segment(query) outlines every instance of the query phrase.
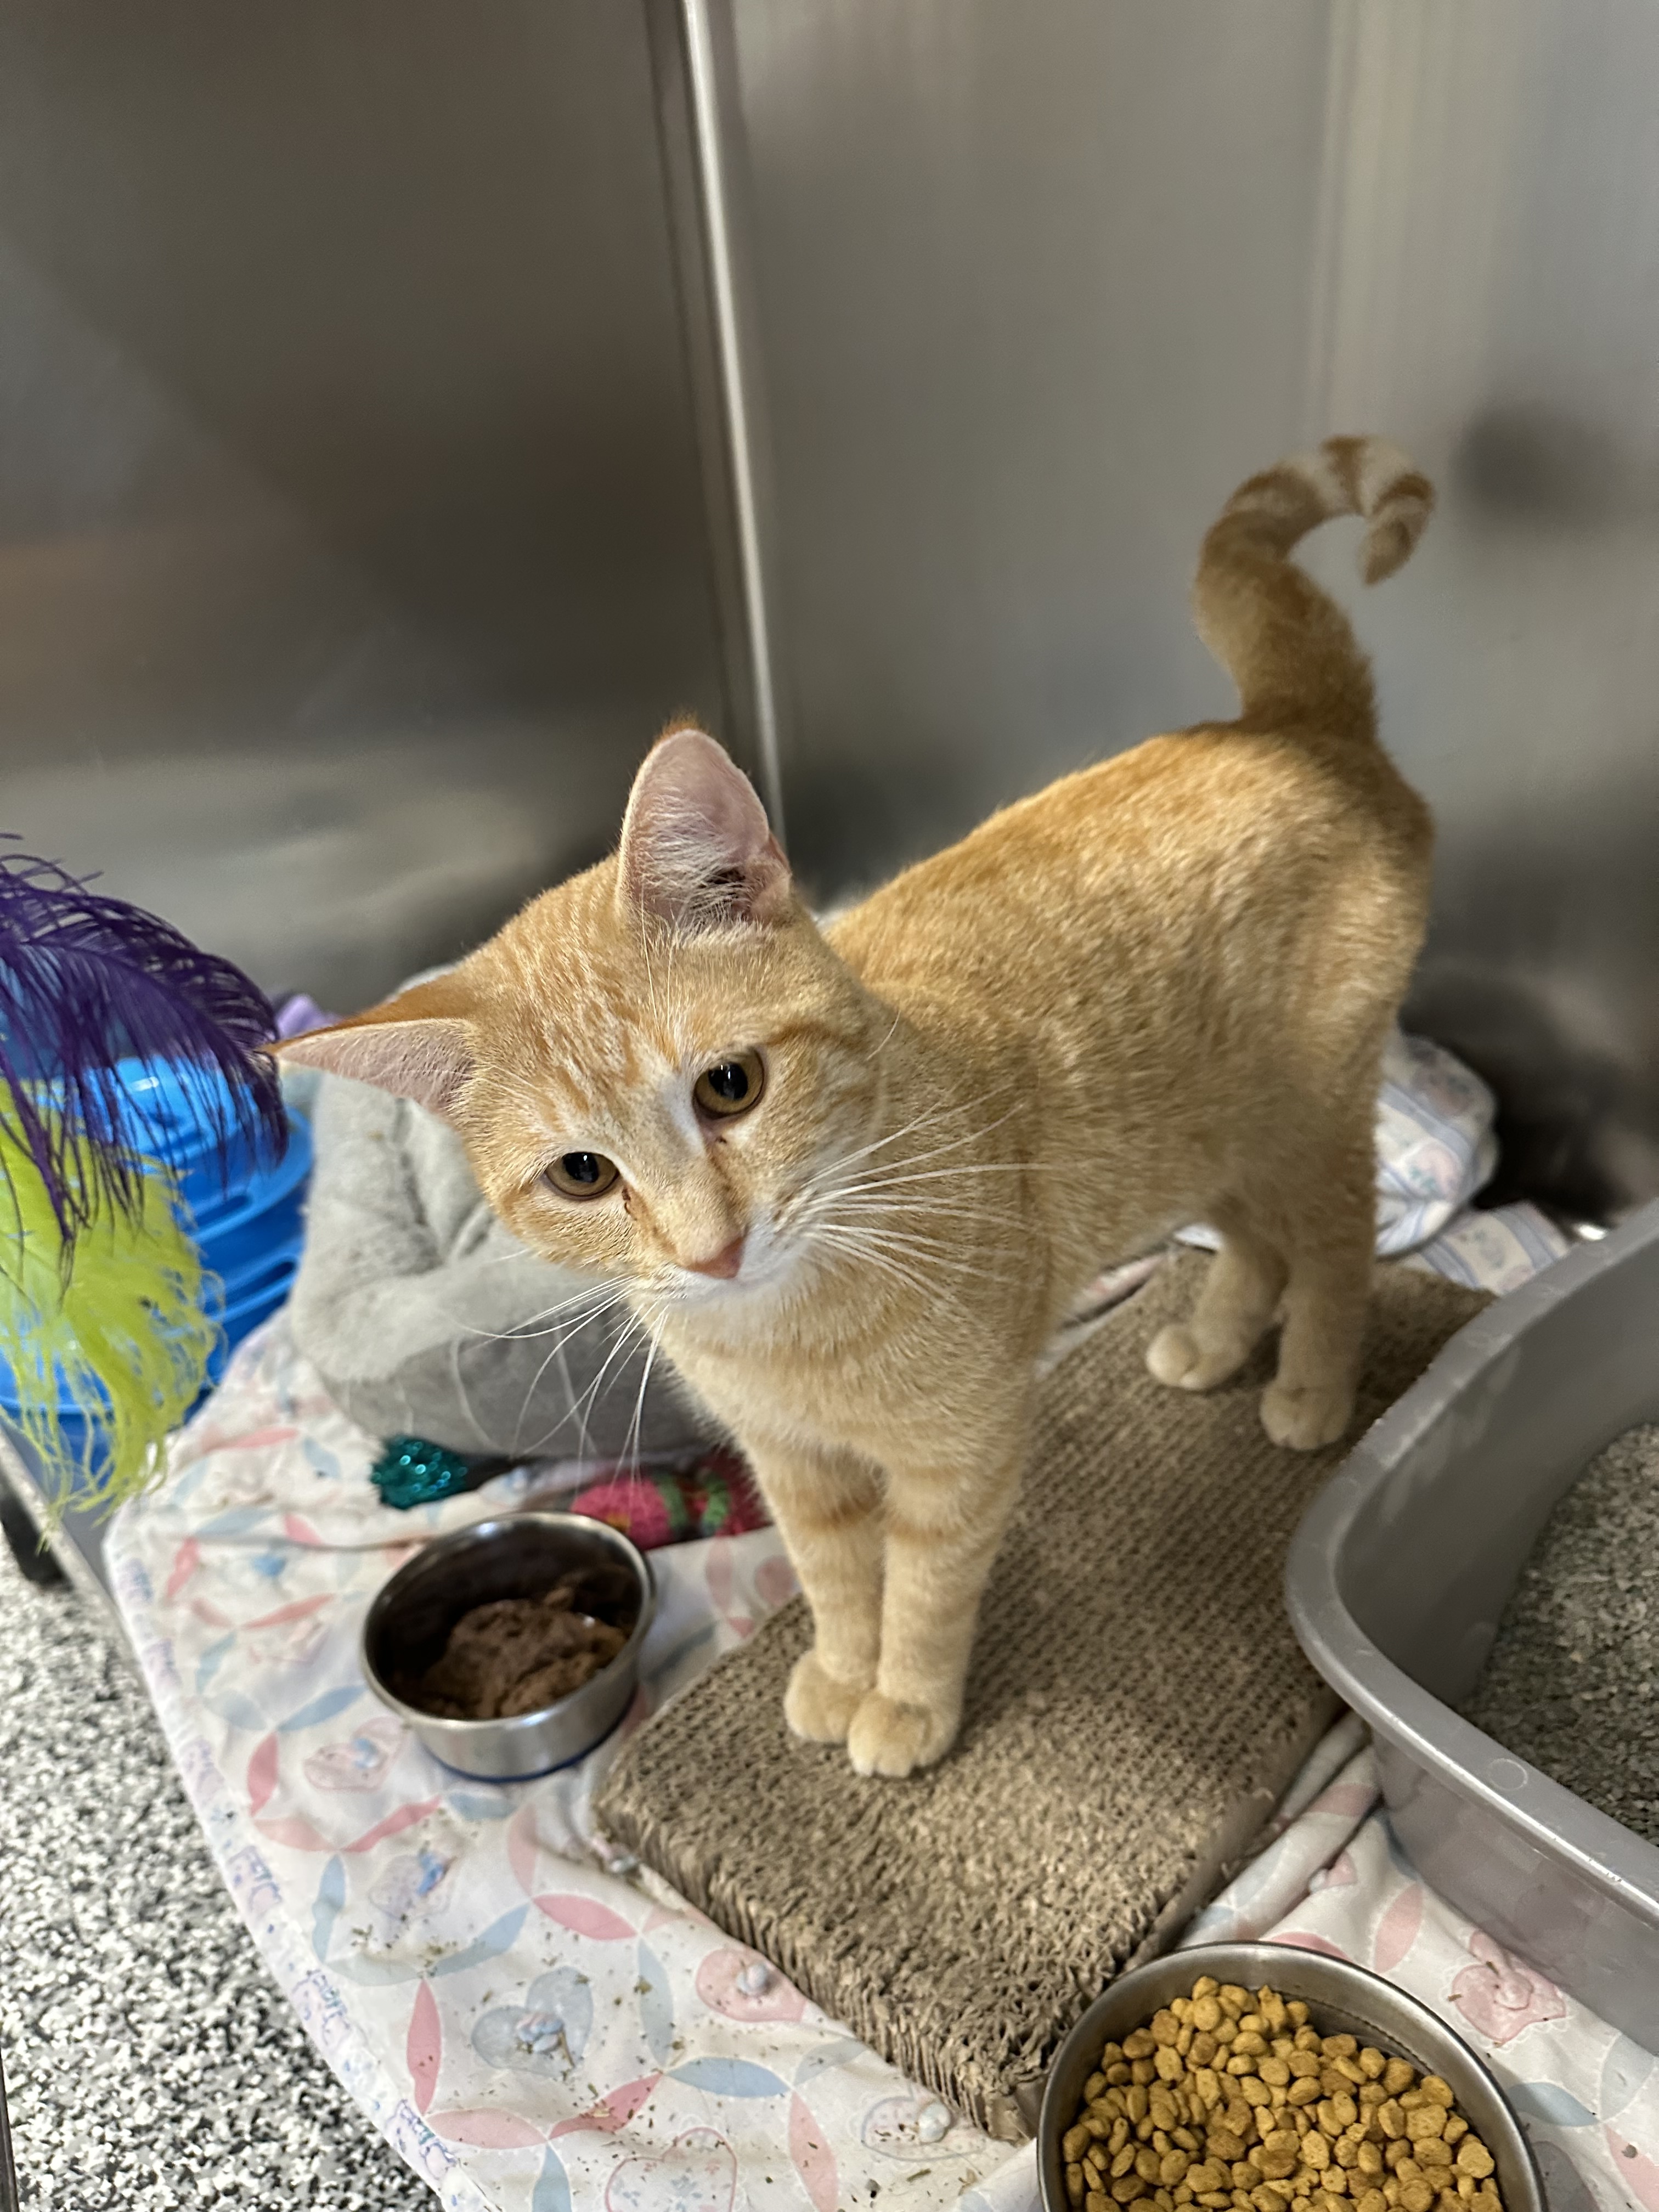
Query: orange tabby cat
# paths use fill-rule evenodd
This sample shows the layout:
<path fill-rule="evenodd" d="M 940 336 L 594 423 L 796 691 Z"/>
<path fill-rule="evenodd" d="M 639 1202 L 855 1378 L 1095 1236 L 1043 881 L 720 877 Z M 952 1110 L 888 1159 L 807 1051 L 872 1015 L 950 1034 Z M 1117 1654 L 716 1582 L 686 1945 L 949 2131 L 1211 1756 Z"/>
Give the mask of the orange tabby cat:
<path fill-rule="evenodd" d="M 1194 594 L 1199 630 L 1239 686 L 1238 720 L 1159 737 L 1012 807 L 821 931 L 802 905 L 754 790 L 708 735 L 672 728 L 638 772 L 617 855 L 538 898 L 459 967 L 335 1030 L 290 1043 L 287 1054 L 413 1097 L 454 1124 L 492 1206 L 530 1248 L 621 1286 L 643 1327 L 748 1452 L 811 1603 L 817 1641 L 792 1677 L 785 1711 L 802 1736 L 845 1742 L 860 1773 L 902 1776 L 940 1757 L 957 1734 L 978 1601 L 1017 1491 L 1039 1360 L 1060 1320 L 1100 1266 L 1203 1218 L 1223 1238 L 1188 1323 L 1163 1329 L 1147 1355 L 1160 1381 L 1204 1390 L 1231 1376 L 1277 1319 L 1283 1333 L 1261 1418 L 1276 1443 L 1305 1449 L 1338 1438 L 1350 1418 L 1373 1242 L 1373 1112 L 1381 1053 L 1425 924 L 1430 818 L 1376 743 L 1372 682 L 1344 615 L 1286 556 L 1307 530 L 1340 513 L 1367 516 L 1363 573 L 1375 581 L 1407 558 L 1432 507 L 1431 485 L 1382 441 L 1336 438 L 1244 483 L 1206 538 Z"/>

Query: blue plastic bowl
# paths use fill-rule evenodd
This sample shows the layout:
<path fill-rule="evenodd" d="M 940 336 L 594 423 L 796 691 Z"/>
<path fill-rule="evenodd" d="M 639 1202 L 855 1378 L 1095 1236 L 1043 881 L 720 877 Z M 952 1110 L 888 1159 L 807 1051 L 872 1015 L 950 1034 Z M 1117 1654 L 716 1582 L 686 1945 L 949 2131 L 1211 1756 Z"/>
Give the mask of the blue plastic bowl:
<path fill-rule="evenodd" d="M 225 1280 L 241 1275 L 263 1255 L 295 1245 L 301 1236 L 304 1192 L 313 1161 L 309 1127 L 296 1120 L 285 1157 L 278 1166 L 257 1170 L 224 1206 L 194 1217 L 195 1237 L 205 1266 Z"/>

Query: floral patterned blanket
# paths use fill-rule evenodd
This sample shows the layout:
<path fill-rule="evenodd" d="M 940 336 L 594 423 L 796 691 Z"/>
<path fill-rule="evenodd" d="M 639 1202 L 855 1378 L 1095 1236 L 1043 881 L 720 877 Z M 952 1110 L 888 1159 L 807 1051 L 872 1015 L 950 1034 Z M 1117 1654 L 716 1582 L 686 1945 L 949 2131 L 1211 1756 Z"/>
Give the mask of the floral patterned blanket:
<path fill-rule="evenodd" d="M 171 1746 L 224 1877 L 263 1953 L 326 2059 L 405 2159 L 457 2212 L 724 2212 L 854 2206 L 1035 2212 L 1035 2162 L 978 2134 L 810 2005 L 776 1972 L 595 1839 L 588 1808 L 614 1746 L 552 1777 L 510 1786 L 471 1784 L 439 1766 L 366 1690 L 356 1658 L 360 1620 L 376 1588 L 427 1534 L 593 1484 L 592 1468 L 507 1474 L 482 1490 L 401 1515 L 380 1505 L 366 1477 L 377 1443 L 337 1413 L 276 1322 L 239 1350 L 222 1388 L 184 1434 L 167 1486 L 120 1517 L 110 1545 L 117 1596 Z M 1330 1949 L 1375 1967 L 1447 2014 L 1493 2062 L 1531 2126 L 1559 2212 L 1659 2211 L 1659 2068 L 1449 1911 L 1395 1854 L 1357 1722 L 1328 1737 L 1280 1816 L 1282 1832 L 1189 1930 L 1189 1942 L 1250 1934 Z M 772 1530 L 684 1541 L 655 1553 L 662 1599 L 629 1730 L 791 1593 L 793 1579 Z"/>

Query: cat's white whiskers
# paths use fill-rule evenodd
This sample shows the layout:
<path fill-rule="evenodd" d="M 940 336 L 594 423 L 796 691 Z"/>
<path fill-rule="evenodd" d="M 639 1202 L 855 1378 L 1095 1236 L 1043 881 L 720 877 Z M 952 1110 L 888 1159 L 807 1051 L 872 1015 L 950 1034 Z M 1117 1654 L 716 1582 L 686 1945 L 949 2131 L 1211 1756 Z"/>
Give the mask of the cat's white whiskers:
<path fill-rule="evenodd" d="M 814 1241 L 848 1255 L 861 1266 L 874 1267 L 889 1275 L 925 1302 L 946 1304 L 964 1319 L 972 1320 L 973 1315 L 939 1272 L 939 1263 L 932 1255 L 913 1255 L 894 1245 L 885 1231 L 863 1229 L 847 1222 L 833 1222 L 816 1231 Z"/>
<path fill-rule="evenodd" d="M 591 1314 L 583 1316 L 557 1334 L 553 1343 L 540 1362 L 526 1389 L 514 1430 L 514 1450 L 518 1449 L 525 1422 L 536 1394 L 549 1367 L 556 1360 L 563 1363 L 566 1348 L 572 1340 L 599 1316 Z M 619 1292 L 608 1304 L 619 1305 L 623 1304 L 623 1294 Z M 599 1310 L 602 1315 L 608 1307 Z"/>
<path fill-rule="evenodd" d="M 931 1109 L 881 1137 L 837 1157 L 805 1180 L 801 1189 L 813 1191 L 859 1162 L 909 1136 L 927 1133 L 945 1121 L 969 1111 L 969 1106 L 965 1103 Z M 1000 1119 L 981 1128 L 909 1158 L 921 1161 L 933 1158 L 984 1135 L 1001 1125 Z"/>
<path fill-rule="evenodd" d="M 876 1147 L 867 1146 L 839 1158 L 803 1182 L 777 1209 L 779 1223 L 795 1223 L 824 1203 L 833 1204 L 843 1198 L 895 1187 L 908 1179 L 905 1171 L 989 1135 L 1010 1116 L 1006 1115 L 988 1125 L 890 1164 L 877 1164 L 875 1171 L 850 1182 L 843 1179 L 848 1166 Z M 957 1167 L 930 1171 L 940 1178 L 994 1165 L 1011 1172 L 1018 1172 L 1020 1162 L 964 1164 Z M 924 1116 L 901 1133 L 908 1133 L 944 1118 L 942 1114 Z M 930 1172 L 924 1168 L 918 1170 L 921 1176 Z"/>
<path fill-rule="evenodd" d="M 630 1315 L 629 1324 L 621 1333 L 586 1390 L 571 1408 L 566 1419 L 574 1419 L 579 1423 L 578 1456 L 588 1456 L 588 1423 L 606 1377 L 619 1357 L 629 1351 L 645 1336 L 647 1323 L 636 1312 Z"/>
<path fill-rule="evenodd" d="M 860 1232 L 838 1225 L 819 1232 L 819 1241 L 840 1248 L 865 1266 L 874 1267 L 899 1281 L 907 1290 L 923 1298 L 949 1296 Z"/>
<path fill-rule="evenodd" d="M 860 1234 L 867 1239 L 879 1240 L 884 1249 L 902 1255 L 924 1270 L 945 1270 L 953 1276 L 990 1283 L 1006 1283 L 1012 1279 L 1005 1271 L 982 1267 L 951 1249 L 947 1243 L 923 1234 L 897 1231 L 881 1226 L 871 1226 L 855 1217 L 837 1218 L 826 1225 Z"/>
<path fill-rule="evenodd" d="M 639 1444 L 641 1434 L 644 1401 L 666 1323 L 666 1316 L 660 1316 L 656 1322 L 635 1401 L 621 1463 L 626 1470 L 630 1465 L 637 1475 L 640 1465 Z"/>
<path fill-rule="evenodd" d="M 626 1285 L 614 1283 L 591 1286 L 559 1301 L 504 1330 L 484 1330 L 457 1319 L 458 1331 L 482 1340 L 500 1342 L 535 1340 L 538 1337 L 556 1333 L 561 1318 L 578 1306 L 591 1306 L 596 1315 L 626 1297 Z M 553 1321 L 555 1329 L 542 1329 L 537 1324 Z M 592 1316 L 585 1313 L 580 1318 L 584 1321 Z"/>

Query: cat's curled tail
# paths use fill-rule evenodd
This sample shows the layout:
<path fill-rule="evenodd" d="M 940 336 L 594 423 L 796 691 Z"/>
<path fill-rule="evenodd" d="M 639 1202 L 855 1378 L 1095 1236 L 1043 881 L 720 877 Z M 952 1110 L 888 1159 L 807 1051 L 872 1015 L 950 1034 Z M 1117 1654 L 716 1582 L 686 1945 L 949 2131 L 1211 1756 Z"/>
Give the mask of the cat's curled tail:
<path fill-rule="evenodd" d="M 1366 583 L 1380 581 L 1405 562 L 1426 525 L 1435 501 L 1432 486 L 1399 448 L 1380 437 L 1333 436 L 1314 453 L 1291 457 L 1248 480 L 1234 493 L 1204 539 L 1192 597 L 1199 635 L 1238 685 L 1243 728 L 1292 730 L 1313 726 L 1334 734 L 1375 736 L 1375 705 L 1370 668 L 1342 610 L 1288 557 L 1298 540 L 1324 520 L 1341 514 L 1361 514 L 1371 525 L 1361 547 L 1359 566 Z"/>

